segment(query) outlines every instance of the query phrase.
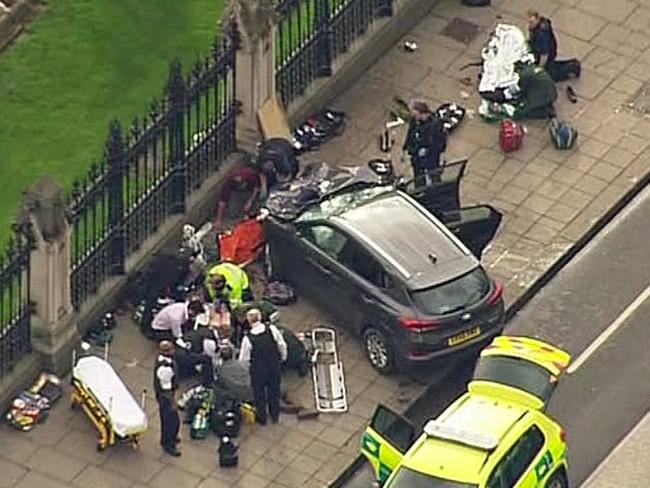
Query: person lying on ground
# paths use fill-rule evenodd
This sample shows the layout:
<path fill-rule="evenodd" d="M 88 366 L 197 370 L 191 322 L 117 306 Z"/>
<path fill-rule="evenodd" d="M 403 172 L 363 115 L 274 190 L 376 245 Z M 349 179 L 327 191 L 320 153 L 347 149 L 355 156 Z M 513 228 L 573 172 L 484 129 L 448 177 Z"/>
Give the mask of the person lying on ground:
<path fill-rule="evenodd" d="M 557 60 L 557 40 L 553 30 L 551 20 L 545 17 L 541 16 L 539 12 L 531 9 L 528 13 L 529 41 L 530 47 L 535 57 L 537 65 L 544 68 L 549 74 L 554 81 L 566 81 L 572 77 L 579 78 L 581 73 L 581 66 L 580 61 L 574 58 L 566 60 Z"/>

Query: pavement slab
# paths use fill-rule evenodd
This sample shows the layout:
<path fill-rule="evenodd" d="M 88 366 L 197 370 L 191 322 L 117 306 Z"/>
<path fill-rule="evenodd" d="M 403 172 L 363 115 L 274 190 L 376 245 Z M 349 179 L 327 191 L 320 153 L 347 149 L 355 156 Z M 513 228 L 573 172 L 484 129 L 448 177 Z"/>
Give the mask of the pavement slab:
<path fill-rule="evenodd" d="M 347 111 L 351 119 L 343 136 L 304 156 L 305 161 L 325 160 L 337 163 L 362 164 L 374 157 L 392 157 L 398 172 L 409 172 L 409 165 L 398 163 L 403 131 L 397 131 L 397 146 L 390 155 L 380 151 L 377 143 L 392 97 L 421 97 L 433 104 L 453 101 L 471 109 L 462 125 L 449 138 L 447 160 L 470 158 L 460 191 L 464 204 L 489 203 L 504 213 L 502 229 L 482 259 L 490 274 L 504 282 L 506 303 L 510 304 L 523 293 L 630 188 L 650 170 L 650 118 L 626 106 L 650 78 L 650 0 L 494 0 L 491 7 L 478 9 L 461 6 L 457 0 L 441 0 L 403 40 L 415 40 L 420 49 L 407 54 L 398 43 L 331 105 Z M 62 400 L 46 423 L 26 435 L 0 426 L 0 488 L 120 487 L 137 488 L 167 486 L 210 488 L 237 487 L 295 488 L 328 486 L 357 454 L 360 434 L 379 401 L 401 411 L 424 390 L 424 385 L 410 377 L 380 377 L 368 364 L 358 341 L 340 325 L 303 297 L 294 305 L 280 310 L 287 324 L 301 331 L 324 323 L 337 329 L 350 400 L 349 413 L 302 421 L 283 415 L 279 424 L 262 427 L 244 426 L 240 438 L 240 467 L 229 469 L 217 468 L 216 439 L 192 441 L 185 425 L 182 429 L 183 457 L 173 459 L 160 453 L 157 407 L 149 390 L 146 406 L 151 425 L 137 452 L 126 446 L 116 446 L 102 453 L 95 451 L 96 433 L 81 411 L 70 411 Z M 479 59 L 480 49 L 495 21 L 509 21 L 524 26 L 528 7 L 552 16 L 563 57 L 580 57 L 584 62 L 583 78 L 572 83 L 578 94 L 578 103 L 570 104 L 564 95 L 566 83 L 559 84 L 558 115 L 569 121 L 581 132 L 575 149 L 559 152 L 552 147 L 545 123 L 537 121 L 525 122 L 527 132 L 522 150 L 505 155 L 498 147 L 498 125 L 485 123 L 474 114 L 479 102 L 478 94 L 462 79 L 476 80 L 478 68 L 460 68 Z M 142 337 L 128 316 L 120 316 L 110 360 L 137 399 L 144 388 L 150 390 L 150 370 L 155 354 L 153 344 Z M 313 406 L 312 380 L 288 373 L 283 386 L 295 400 Z M 455 40 L 446 28 L 459 25 L 460 18 L 475 35 Z"/>

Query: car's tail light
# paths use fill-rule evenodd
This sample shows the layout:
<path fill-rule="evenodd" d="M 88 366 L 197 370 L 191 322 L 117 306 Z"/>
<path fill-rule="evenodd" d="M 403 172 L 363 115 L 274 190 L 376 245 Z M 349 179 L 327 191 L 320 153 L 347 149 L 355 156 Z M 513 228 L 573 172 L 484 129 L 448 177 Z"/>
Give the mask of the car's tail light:
<path fill-rule="evenodd" d="M 441 324 L 440 322 L 433 320 L 423 320 L 414 318 L 404 317 L 399 318 L 399 322 L 401 326 L 408 330 L 418 332 L 424 332 L 440 328 Z"/>
<path fill-rule="evenodd" d="M 566 444 L 568 440 L 568 436 L 566 431 L 563 429 L 561 429 L 560 434 L 560 438 L 562 442 Z"/>
<path fill-rule="evenodd" d="M 492 306 L 498 304 L 502 298 L 503 294 L 503 286 L 501 282 L 495 281 L 493 290 L 488 298 L 487 303 Z"/>

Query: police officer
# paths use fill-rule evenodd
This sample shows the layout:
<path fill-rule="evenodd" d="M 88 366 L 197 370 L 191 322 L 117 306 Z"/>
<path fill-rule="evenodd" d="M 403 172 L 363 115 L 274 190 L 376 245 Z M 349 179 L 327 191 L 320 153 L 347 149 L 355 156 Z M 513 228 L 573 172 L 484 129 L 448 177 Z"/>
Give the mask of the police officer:
<path fill-rule="evenodd" d="M 208 272 L 205 280 L 204 287 L 210 301 L 215 302 L 225 300 L 229 305 L 231 309 L 238 307 L 244 302 L 248 302 L 253 300 L 249 277 L 243 269 L 234 263 L 225 262 L 212 267 Z"/>
<path fill-rule="evenodd" d="M 214 382 L 214 368 L 219 357 L 219 338 L 216 329 L 212 327 L 201 327 L 186 332 L 183 337 L 177 340 L 174 358 L 178 366 L 179 372 L 181 377 L 192 377 L 197 371 L 199 366 L 202 380 L 202 385 L 207 388 L 212 387 Z"/>
<path fill-rule="evenodd" d="M 403 152 L 407 152 L 410 156 L 414 177 L 417 181 L 424 175 L 437 169 L 441 164 L 441 156 L 446 148 L 446 135 L 443 130 L 442 124 L 438 118 L 434 116 L 426 103 L 419 100 L 415 100 L 410 103 L 411 118 L 403 148 Z"/>
<path fill-rule="evenodd" d="M 563 81 L 567 80 L 573 76 L 579 79 L 581 72 L 581 62 L 574 58 L 560 61 L 556 59 L 557 53 L 557 40 L 552 27 L 550 19 L 542 16 L 536 10 L 528 10 L 529 41 L 530 46 L 535 58 L 537 65 L 545 69 L 554 81 Z"/>
<path fill-rule="evenodd" d="M 287 358 L 287 345 L 279 330 L 272 324 L 268 325 L 262 322 L 262 315 L 259 309 L 252 309 L 245 314 L 250 326 L 250 332 L 242 339 L 239 361 L 249 368 L 254 397 L 258 423 L 265 426 L 267 422 L 267 412 L 274 424 L 279 420 L 281 392 L 281 365 Z"/>
<path fill-rule="evenodd" d="M 175 395 L 178 387 L 178 381 L 176 371 L 176 367 L 173 359 L 174 353 L 174 346 L 171 341 L 166 340 L 159 342 L 159 353 L 154 368 L 154 390 L 159 408 L 161 435 L 160 443 L 164 451 L 175 457 L 182 455 L 177 446 L 180 441 L 179 437 L 180 419 Z"/>

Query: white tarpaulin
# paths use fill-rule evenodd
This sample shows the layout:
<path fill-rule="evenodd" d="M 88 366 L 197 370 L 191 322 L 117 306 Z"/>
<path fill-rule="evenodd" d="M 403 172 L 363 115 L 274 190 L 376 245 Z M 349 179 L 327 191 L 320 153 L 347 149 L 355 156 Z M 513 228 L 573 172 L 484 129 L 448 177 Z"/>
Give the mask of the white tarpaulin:
<path fill-rule="evenodd" d="M 108 414 L 115 433 L 121 437 L 143 433 L 147 428 L 147 418 L 144 412 L 110 364 L 99 357 L 93 356 L 80 358 L 73 370 L 73 377 L 81 382 L 90 391 Z"/>
<path fill-rule="evenodd" d="M 481 80 L 479 86 L 479 92 L 491 92 L 497 89 L 506 89 L 510 87 L 515 87 L 520 79 L 515 71 L 515 62 L 529 63 L 534 61 L 534 57 L 530 54 L 526 38 L 522 30 L 515 26 L 504 24 L 498 24 L 492 36 L 483 50 L 482 55 L 483 64 Z"/>

